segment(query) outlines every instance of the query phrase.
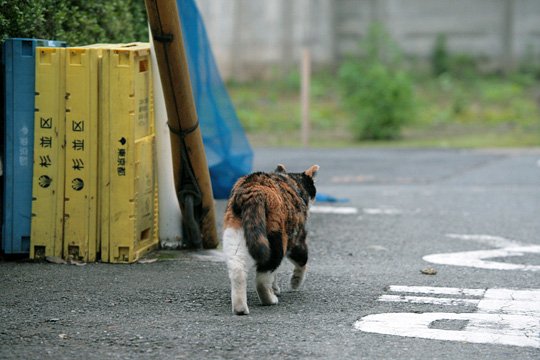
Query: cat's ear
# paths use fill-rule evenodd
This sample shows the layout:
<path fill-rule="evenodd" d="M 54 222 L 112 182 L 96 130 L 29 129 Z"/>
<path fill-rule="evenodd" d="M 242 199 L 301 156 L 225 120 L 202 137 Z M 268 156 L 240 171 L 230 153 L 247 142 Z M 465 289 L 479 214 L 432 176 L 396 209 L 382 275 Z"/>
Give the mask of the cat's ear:
<path fill-rule="evenodd" d="M 285 166 L 281 164 L 278 164 L 275 170 L 276 173 L 285 173 L 287 172 Z"/>
<path fill-rule="evenodd" d="M 312 178 L 314 178 L 316 175 L 320 167 L 318 165 L 314 165 L 312 166 L 304 172 L 306 175 Z"/>

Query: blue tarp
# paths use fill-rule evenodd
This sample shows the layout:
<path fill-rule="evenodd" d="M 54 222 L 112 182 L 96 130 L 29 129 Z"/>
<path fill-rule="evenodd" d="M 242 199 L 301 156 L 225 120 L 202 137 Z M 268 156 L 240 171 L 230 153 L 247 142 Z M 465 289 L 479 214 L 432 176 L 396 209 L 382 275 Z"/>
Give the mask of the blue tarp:
<path fill-rule="evenodd" d="M 213 192 L 215 199 L 222 199 L 227 198 L 235 182 L 240 177 L 252 171 L 253 153 L 249 143 L 221 77 L 215 62 L 203 21 L 194 0 L 178 0 L 177 4 L 181 22 L 185 48 L 187 56 L 192 88 L 199 120 L 212 183 Z"/>

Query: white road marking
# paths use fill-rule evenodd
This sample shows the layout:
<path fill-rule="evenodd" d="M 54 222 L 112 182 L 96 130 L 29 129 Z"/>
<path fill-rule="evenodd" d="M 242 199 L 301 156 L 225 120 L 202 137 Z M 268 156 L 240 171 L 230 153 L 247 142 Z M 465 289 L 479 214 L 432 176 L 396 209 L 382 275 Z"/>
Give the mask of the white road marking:
<path fill-rule="evenodd" d="M 477 234 L 469 235 L 471 234 L 447 234 L 446 236 L 450 238 L 463 240 L 468 241 L 472 241 L 500 248 L 505 247 L 512 246 L 521 245 L 519 242 L 512 240 L 507 239 L 502 237 L 489 235 Z"/>
<path fill-rule="evenodd" d="M 538 324 L 538 330 L 540 331 L 540 290 L 522 290 L 500 289 L 488 289 L 484 297 L 480 302 L 478 306 L 478 312 L 515 315 L 533 316 L 536 317 Z M 540 332 L 536 335 L 540 337 Z"/>
<path fill-rule="evenodd" d="M 438 295 L 453 295 L 461 297 L 440 297 L 397 295 L 383 295 L 377 300 L 385 302 L 397 302 L 446 305 L 478 305 L 478 311 L 488 313 L 501 313 L 517 315 L 521 315 L 540 316 L 540 290 L 523 290 L 501 289 L 475 289 L 438 287 L 404 286 L 390 286 L 389 291 L 393 292 Z M 474 297 L 473 299 L 463 297 Z"/>
<path fill-rule="evenodd" d="M 402 213 L 402 211 L 394 208 L 364 208 L 363 211 L 365 214 L 372 215 L 397 215 Z"/>
<path fill-rule="evenodd" d="M 446 287 L 438 287 L 416 286 L 397 286 L 393 285 L 389 287 L 389 291 L 396 292 L 426 294 L 456 295 L 475 296 L 483 296 L 487 289 L 469 289 Z"/>
<path fill-rule="evenodd" d="M 474 241 L 496 247 L 498 249 L 469 251 L 449 253 L 430 254 L 423 257 L 425 261 L 438 264 L 471 267 L 486 269 L 505 270 L 540 271 L 540 265 L 508 263 L 497 261 L 488 261 L 487 259 L 523 256 L 525 254 L 540 254 L 540 245 L 522 244 L 518 242 L 500 237 L 485 235 L 467 235 L 447 234 L 448 237 L 457 239 Z"/>
<path fill-rule="evenodd" d="M 366 176 L 362 175 L 359 175 L 355 176 L 336 176 L 332 177 L 331 182 L 336 183 L 360 183 L 374 180 L 375 178 L 372 176 L 368 175 Z"/>
<path fill-rule="evenodd" d="M 392 295 L 382 295 L 379 299 L 379 301 L 390 302 L 401 302 L 423 304 L 446 305 L 477 305 L 481 301 L 478 299 L 465 299 L 447 298 L 435 297 L 437 298 L 428 297 L 414 296 Z"/>
<path fill-rule="evenodd" d="M 438 264 L 460 266 L 472 267 L 485 269 L 506 270 L 540 271 L 540 266 L 536 265 L 522 264 L 506 263 L 495 261 L 488 261 L 484 259 L 523 256 L 525 253 L 540 254 L 540 246 L 521 246 L 523 247 L 504 248 L 500 249 L 472 251 L 451 253 L 433 254 L 422 257 L 425 261 Z"/>
<path fill-rule="evenodd" d="M 540 289 L 524 290 L 502 289 L 474 289 L 440 288 L 440 292 L 435 287 L 404 286 L 391 286 L 389 291 L 411 293 L 424 293 L 438 295 L 463 295 L 481 297 L 477 299 L 400 296 L 396 295 L 381 295 L 379 301 L 392 301 L 435 304 L 440 305 L 469 305 L 477 303 L 477 313 L 389 313 L 368 315 L 357 321 L 353 326 L 357 330 L 367 332 L 400 336 L 451 341 L 458 341 L 540 348 Z M 449 322 L 459 320 L 461 325 L 459 330 L 440 329 L 436 328 L 437 322 Z"/>
<path fill-rule="evenodd" d="M 355 329 L 366 332 L 418 338 L 475 343 L 494 344 L 540 348 L 540 340 L 535 334 L 539 332 L 538 319 L 528 316 L 467 313 L 385 313 L 366 316 L 354 324 Z M 443 321 L 445 320 L 463 320 L 468 322 L 465 330 L 449 330 L 429 328 L 436 321 Z"/>
<path fill-rule="evenodd" d="M 389 251 L 389 249 L 383 246 L 379 245 L 370 245 L 366 247 L 368 248 L 367 249 L 375 251 Z"/>
<path fill-rule="evenodd" d="M 321 206 L 314 206 L 316 205 L 310 207 L 310 212 L 314 213 L 331 214 L 356 214 L 358 213 L 358 209 L 353 207 L 343 207 Z"/>

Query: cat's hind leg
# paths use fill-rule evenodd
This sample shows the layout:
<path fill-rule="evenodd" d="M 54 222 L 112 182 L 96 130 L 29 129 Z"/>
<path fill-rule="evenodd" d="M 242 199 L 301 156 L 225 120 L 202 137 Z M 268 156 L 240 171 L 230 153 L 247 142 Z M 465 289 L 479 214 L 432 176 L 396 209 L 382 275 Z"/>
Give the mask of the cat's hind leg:
<path fill-rule="evenodd" d="M 228 272 L 231 285 L 231 294 L 232 310 L 235 315 L 245 315 L 249 314 L 247 302 L 247 277 L 248 263 L 250 258 L 244 237 L 244 231 L 240 228 L 228 228 L 224 230 L 223 239 L 223 248 L 226 255 L 227 261 Z"/>
<path fill-rule="evenodd" d="M 288 259 L 294 264 L 294 268 L 292 276 L 290 281 L 291 287 L 294 290 L 298 289 L 302 284 L 304 280 L 306 271 L 307 270 L 308 250 L 307 246 L 304 242 L 295 246 L 290 249 L 287 255 Z"/>
<path fill-rule="evenodd" d="M 274 292 L 273 285 L 275 281 L 275 272 L 268 271 L 264 272 L 259 272 L 258 270 L 256 277 L 256 289 L 260 300 L 263 305 L 274 305 L 278 303 L 278 298 Z"/>
<path fill-rule="evenodd" d="M 263 305 L 273 305 L 279 303 L 274 288 L 275 284 L 277 287 L 276 278 L 276 272 L 280 265 L 284 255 L 283 248 L 283 239 L 282 232 L 277 231 L 268 233 L 267 237 L 270 249 L 270 257 L 265 262 L 257 263 L 256 288 L 260 300 Z"/>
<path fill-rule="evenodd" d="M 307 269 L 306 265 L 302 266 L 298 266 L 297 264 L 293 264 L 295 265 L 291 279 L 290 283 L 293 290 L 297 290 L 303 283 L 305 277 L 306 269 Z"/>
<path fill-rule="evenodd" d="M 278 282 L 277 270 L 274 274 L 274 280 L 272 286 L 273 291 L 276 296 L 280 296 L 281 292 Z"/>

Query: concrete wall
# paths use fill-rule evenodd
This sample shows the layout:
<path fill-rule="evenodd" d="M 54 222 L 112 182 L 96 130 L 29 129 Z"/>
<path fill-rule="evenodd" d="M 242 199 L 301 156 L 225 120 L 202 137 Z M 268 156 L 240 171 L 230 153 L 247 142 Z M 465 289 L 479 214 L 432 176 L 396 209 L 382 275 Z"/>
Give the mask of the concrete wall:
<path fill-rule="evenodd" d="M 286 72 L 296 66 L 299 61 L 302 47 L 309 46 L 316 65 L 336 65 L 345 55 L 357 52 L 359 40 L 364 36 L 370 24 L 375 21 L 382 22 L 406 54 L 426 58 L 431 53 L 436 36 L 440 33 L 447 34 L 449 51 L 469 54 L 487 59 L 495 67 L 510 68 L 528 52 L 533 51 L 540 55 L 540 0 L 197 0 L 207 28 L 219 66 L 225 78 L 243 79 L 257 77 L 266 77 Z"/>
<path fill-rule="evenodd" d="M 214 52 L 223 75 L 227 77 L 243 78 L 257 76 L 270 76 L 278 72 L 284 72 L 296 65 L 303 45 L 310 45 L 314 58 L 320 63 L 333 63 L 333 41 L 331 24 L 329 14 L 333 14 L 332 0 L 197 0 L 199 8 L 203 16 Z"/>

